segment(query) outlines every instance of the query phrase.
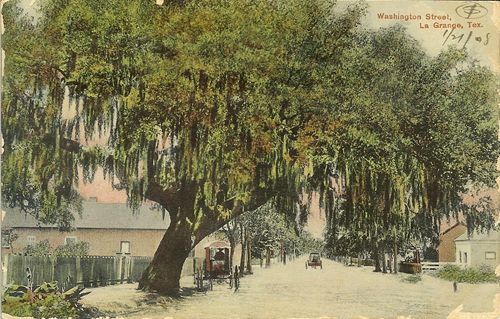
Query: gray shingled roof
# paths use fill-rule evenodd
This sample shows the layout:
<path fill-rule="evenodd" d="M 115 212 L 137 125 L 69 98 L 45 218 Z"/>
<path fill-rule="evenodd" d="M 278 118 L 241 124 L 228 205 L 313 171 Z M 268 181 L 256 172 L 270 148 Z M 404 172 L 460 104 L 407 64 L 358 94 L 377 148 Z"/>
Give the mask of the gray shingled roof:
<path fill-rule="evenodd" d="M 489 232 L 481 232 L 483 233 L 478 232 L 474 232 L 470 238 L 469 240 L 468 235 L 467 232 L 456 238 L 455 241 L 468 241 L 466 240 L 477 241 L 495 241 L 500 242 L 500 230 L 492 230 L 488 233 Z"/>
<path fill-rule="evenodd" d="M 84 201 L 83 208 L 82 217 L 76 215 L 75 220 L 72 226 L 76 228 L 111 229 L 141 229 L 166 230 L 170 221 L 167 213 L 164 220 L 161 212 L 151 209 L 144 205 L 135 213 L 125 204 Z M 5 217 L 2 223 L 2 228 L 46 228 L 55 227 L 55 225 L 49 225 L 41 224 L 32 216 L 21 212 L 19 208 L 10 208 L 2 207 L 2 210 L 6 212 Z"/>

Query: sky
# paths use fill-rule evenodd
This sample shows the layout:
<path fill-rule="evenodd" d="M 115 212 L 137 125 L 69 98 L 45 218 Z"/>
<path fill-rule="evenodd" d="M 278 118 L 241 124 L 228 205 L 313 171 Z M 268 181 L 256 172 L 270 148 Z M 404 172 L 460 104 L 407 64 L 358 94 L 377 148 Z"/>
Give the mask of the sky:
<path fill-rule="evenodd" d="M 422 46 L 430 55 L 436 55 L 443 49 L 450 45 L 455 45 L 460 48 L 465 44 L 471 56 L 478 59 L 483 65 L 490 66 L 495 73 L 500 73 L 499 56 L 500 3 L 492 1 L 479 1 L 474 8 L 474 1 L 368 1 L 368 11 L 365 19 L 366 27 L 374 29 L 390 26 L 399 23 L 406 27 L 408 31 Z M 408 21 L 388 19 L 382 19 L 380 14 L 391 15 L 416 16 L 417 19 Z M 341 5 L 349 4 L 349 1 L 340 1 Z M 450 32 L 454 26 L 455 30 L 450 36 Z M 446 27 L 442 28 L 444 23 Z"/>

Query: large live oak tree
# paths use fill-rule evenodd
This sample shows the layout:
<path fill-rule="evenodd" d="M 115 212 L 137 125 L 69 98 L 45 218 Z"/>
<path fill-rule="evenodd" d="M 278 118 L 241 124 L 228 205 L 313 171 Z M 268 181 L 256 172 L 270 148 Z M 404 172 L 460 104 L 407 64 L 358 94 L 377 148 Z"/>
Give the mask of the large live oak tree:
<path fill-rule="evenodd" d="M 168 2 L 159 7 L 152 1 L 48 0 L 41 2 L 38 19 L 34 20 L 25 14 L 11 1 L 4 5 L 5 34 L 3 44 L 6 53 L 3 110 L 3 124 L 6 148 L 3 166 L 3 197 L 11 206 L 19 206 L 43 222 L 58 223 L 63 230 L 70 227 L 74 212 L 80 210 L 79 197 L 74 187 L 79 179 L 78 168 L 83 167 L 84 181 L 91 181 L 98 167 L 102 167 L 106 175 L 116 186 L 127 190 L 130 206 L 136 207 L 146 200 L 158 203 L 170 216 L 170 225 L 140 283 L 141 288 L 169 293 L 178 289 L 182 265 L 194 245 L 243 211 L 251 211 L 271 200 L 276 206 L 294 216 L 301 198 L 303 157 L 298 153 L 295 143 L 301 129 L 328 99 L 329 90 L 335 86 L 333 70 L 352 40 L 364 8 L 355 5 L 333 16 L 329 1 L 315 1 L 305 4 L 298 1 L 202 1 Z"/>
<path fill-rule="evenodd" d="M 46 223 L 58 223 L 63 230 L 70 227 L 74 212 L 81 209 L 76 188 L 82 166 L 84 180 L 90 182 L 99 166 L 116 186 L 127 191 L 130 206 L 137 207 L 146 200 L 158 203 L 170 216 L 170 225 L 140 283 L 141 288 L 169 294 L 179 288 L 179 276 L 188 253 L 198 242 L 236 216 L 271 201 L 277 209 L 293 219 L 307 201 L 303 194 L 319 191 L 335 239 L 338 224 L 376 244 L 379 233 L 399 235 L 394 229 L 421 216 L 440 216 L 433 212 L 447 209 L 470 182 L 490 183 L 498 148 L 495 131 L 491 73 L 477 66 L 454 67 L 465 60 L 464 52 L 452 50 L 432 60 L 398 27 L 371 33 L 357 29 L 365 9 L 357 4 L 340 10 L 330 1 L 205 0 L 195 1 L 166 1 L 161 7 L 151 1 L 43 0 L 37 20 L 24 15 L 13 0 L 4 5 L 5 32 L 2 45 L 6 53 L 2 126 L 7 148 L 2 165 L 3 199 L 12 206 L 18 206 Z M 463 94 L 465 79 L 474 79 L 475 96 Z M 454 131 L 445 125 L 448 118 L 452 123 Z"/>

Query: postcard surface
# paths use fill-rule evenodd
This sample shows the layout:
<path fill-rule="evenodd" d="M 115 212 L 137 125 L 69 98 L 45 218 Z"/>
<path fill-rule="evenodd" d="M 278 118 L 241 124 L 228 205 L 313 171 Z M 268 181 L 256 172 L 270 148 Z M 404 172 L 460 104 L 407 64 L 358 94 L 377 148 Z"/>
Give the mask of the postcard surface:
<path fill-rule="evenodd" d="M 1 206 L 2 318 L 294 318 L 408 318 L 419 319 L 500 318 L 500 242 L 499 143 L 500 5 L 493 1 L 468 1 L 198 0 L 2 0 L 1 163 Z"/>

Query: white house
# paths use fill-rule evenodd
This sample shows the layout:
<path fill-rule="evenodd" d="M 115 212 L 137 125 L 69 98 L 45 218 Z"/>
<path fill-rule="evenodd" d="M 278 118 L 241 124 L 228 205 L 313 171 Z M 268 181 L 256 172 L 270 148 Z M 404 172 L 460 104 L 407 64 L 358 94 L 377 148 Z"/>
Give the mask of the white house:
<path fill-rule="evenodd" d="M 467 232 L 455 239 L 456 251 L 456 262 L 465 267 L 477 267 L 481 265 L 487 265 L 496 270 L 500 263 L 500 230 L 491 230 L 493 231 L 483 233 L 475 232 L 469 236 Z"/>

